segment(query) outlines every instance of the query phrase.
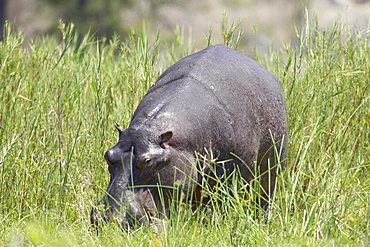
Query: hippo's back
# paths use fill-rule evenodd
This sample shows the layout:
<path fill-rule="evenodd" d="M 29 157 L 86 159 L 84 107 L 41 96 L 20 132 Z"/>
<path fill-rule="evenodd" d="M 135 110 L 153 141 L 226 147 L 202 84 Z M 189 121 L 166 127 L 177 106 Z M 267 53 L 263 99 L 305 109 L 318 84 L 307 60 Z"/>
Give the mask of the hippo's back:
<path fill-rule="evenodd" d="M 180 123 L 182 129 L 188 129 L 187 135 L 194 134 L 200 138 L 192 140 L 198 143 L 205 139 L 213 139 L 219 145 L 218 149 L 229 149 L 228 152 L 234 152 L 243 158 L 247 156 L 255 156 L 255 152 L 263 146 L 271 146 L 271 139 L 270 130 L 278 141 L 287 133 L 287 118 L 284 99 L 281 84 L 277 77 L 265 69 L 258 63 L 246 56 L 224 45 L 214 45 L 180 60 L 164 72 L 148 92 L 137 108 L 132 119 L 132 125 L 142 124 L 144 119 L 156 128 L 178 128 Z M 172 122 L 174 126 L 169 123 L 164 127 L 163 122 Z M 245 151 L 249 144 L 249 152 Z M 169 116 L 171 121 L 166 121 Z M 198 146 L 204 146 L 203 142 Z"/>

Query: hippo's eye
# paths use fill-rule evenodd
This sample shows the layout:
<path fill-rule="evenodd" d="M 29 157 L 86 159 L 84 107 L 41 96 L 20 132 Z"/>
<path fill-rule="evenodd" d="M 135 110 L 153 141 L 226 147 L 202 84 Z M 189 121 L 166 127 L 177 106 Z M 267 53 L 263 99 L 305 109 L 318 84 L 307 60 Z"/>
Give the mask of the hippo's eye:
<path fill-rule="evenodd" d="M 151 163 L 151 159 L 149 158 L 147 158 L 143 161 L 147 164 L 150 164 Z"/>

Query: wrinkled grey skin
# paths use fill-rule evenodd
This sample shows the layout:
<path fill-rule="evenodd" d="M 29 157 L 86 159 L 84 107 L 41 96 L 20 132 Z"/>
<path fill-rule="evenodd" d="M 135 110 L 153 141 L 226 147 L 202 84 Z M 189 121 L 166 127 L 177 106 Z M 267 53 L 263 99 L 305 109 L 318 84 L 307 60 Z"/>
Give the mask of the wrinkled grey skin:
<path fill-rule="evenodd" d="M 119 140 L 116 145 L 106 151 L 105 155 L 111 177 L 107 193 L 92 211 L 91 216 L 92 224 L 97 224 L 99 219 L 115 219 L 125 227 L 130 227 L 134 223 L 150 223 L 151 216 L 160 217 L 157 212 L 168 216 L 168 205 L 171 199 L 171 187 L 176 187 L 181 180 L 183 185 L 178 188 L 187 196 L 197 192 L 197 183 L 202 183 L 199 171 L 212 174 L 208 167 L 199 167 L 195 159 L 195 152 L 205 155 L 205 150 L 212 150 L 220 161 L 226 161 L 223 166 L 217 166 L 216 170 L 219 177 L 231 173 L 237 166 L 246 182 L 253 178 L 251 171 L 255 171 L 257 165 L 261 173 L 268 171 L 268 159 L 270 159 L 270 167 L 274 167 L 276 160 L 274 156 L 272 134 L 277 145 L 277 150 L 281 150 L 281 160 L 285 160 L 288 122 L 285 102 L 281 84 L 277 77 L 268 71 L 255 61 L 236 51 L 223 45 L 214 45 L 182 59 L 165 71 L 147 93 L 138 106 L 127 129 L 117 126 L 119 133 Z M 268 175 L 263 176 L 262 183 L 265 193 L 264 197 L 269 198 L 273 193 L 277 170 L 272 168 Z M 157 184 L 163 185 L 163 197 L 159 196 Z M 269 202 L 263 201 L 261 206 L 267 208 Z M 244 165 L 236 156 L 245 162 Z M 195 200 L 200 195 L 194 195 Z"/>

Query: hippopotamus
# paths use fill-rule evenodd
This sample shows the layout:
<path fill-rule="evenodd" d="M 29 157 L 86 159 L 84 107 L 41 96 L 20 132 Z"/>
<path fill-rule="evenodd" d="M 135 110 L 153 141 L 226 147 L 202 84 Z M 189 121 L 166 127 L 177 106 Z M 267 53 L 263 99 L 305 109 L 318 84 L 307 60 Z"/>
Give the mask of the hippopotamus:
<path fill-rule="evenodd" d="M 277 170 L 286 158 L 288 126 L 288 119 L 282 85 L 278 78 L 254 60 L 233 49 L 223 45 L 214 45 L 181 59 L 166 70 L 148 91 L 139 104 L 132 117 L 129 126 L 125 129 L 119 125 L 115 126 L 119 133 L 119 141 L 106 151 L 104 157 L 108 165 L 110 180 L 105 196 L 93 207 L 91 214 L 91 223 L 97 226 L 99 219 L 107 220 L 114 219 L 125 227 L 131 227 L 135 224 L 151 224 L 153 218 L 168 216 L 171 201 L 174 197 L 173 193 L 182 194 L 183 199 L 190 198 L 199 206 L 201 195 L 201 185 L 206 183 L 213 187 L 218 179 L 227 178 L 237 168 L 243 182 L 248 183 L 258 176 L 261 180 L 261 207 L 266 209 L 274 192 Z M 214 162 L 199 162 L 199 157 L 207 157 L 211 152 Z"/>

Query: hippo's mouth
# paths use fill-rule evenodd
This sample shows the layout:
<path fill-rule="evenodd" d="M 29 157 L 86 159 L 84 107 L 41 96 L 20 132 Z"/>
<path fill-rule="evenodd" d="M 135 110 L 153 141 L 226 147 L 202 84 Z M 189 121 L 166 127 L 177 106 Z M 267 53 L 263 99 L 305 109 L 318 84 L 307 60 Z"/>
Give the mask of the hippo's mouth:
<path fill-rule="evenodd" d="M 106 221 L 112 220 L 119 223 L 124 229 L 129 229 L 137 223 L 145 223 L 151 224 L 151 218 L 157 216 L 157 211 L 155 202 L 152 194 L 150 188 L 142 188 L 134 193 L 131 191 L 126 191 L 125 196 L 126 206 L 116 204 L 108 206 L 104 203 L 98 203 L 94 206 L 90 215 L 91 226 L 96 230 L 100 223 Z"/>

